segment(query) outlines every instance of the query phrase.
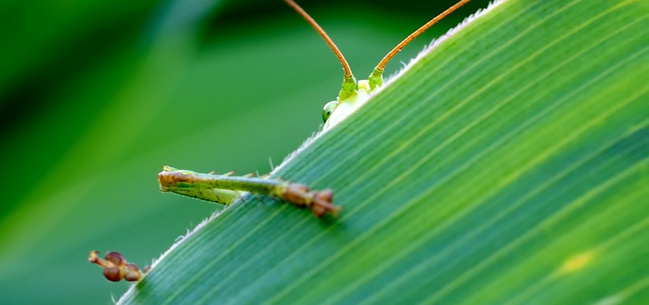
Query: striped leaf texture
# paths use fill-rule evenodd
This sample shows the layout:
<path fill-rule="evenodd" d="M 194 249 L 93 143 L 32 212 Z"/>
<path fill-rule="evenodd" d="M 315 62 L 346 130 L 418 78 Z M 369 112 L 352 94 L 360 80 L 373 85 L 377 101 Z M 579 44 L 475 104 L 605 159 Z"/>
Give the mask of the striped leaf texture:
<path fill-rule="evenodd" d="M 319 304 L 423 303 L 435 304 L 649 304 L 649 85 L 649 6 L 646 1 L 562 0 L 537 1 L 503 0 L 464 24 L 423 54 L 347 120 L 310 143 L 274 173 L 274 177 L 308 184 L 313 189 L 333 188 L 334 202 L 344 207 L 339 218 L 316 219 L 308 212 L 269 198 L 246 196 L 175 245 L 142 281 L 130 288 L 118 302 L 124 304 L 276 303 Z"/>

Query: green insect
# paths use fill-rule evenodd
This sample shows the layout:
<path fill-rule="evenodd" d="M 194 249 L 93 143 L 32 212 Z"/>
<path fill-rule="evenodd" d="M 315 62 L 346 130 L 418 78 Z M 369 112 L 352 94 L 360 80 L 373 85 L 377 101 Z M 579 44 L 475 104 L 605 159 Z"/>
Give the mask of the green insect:
<path fill-rule="evenodd" d="M 271 179 L 249 176 L 232 176 L 232 172 L 224 174 L 202 173 L 165 166 L 158 176 L 161 191 L 174 193 L 229 206 L 246 192 L 280 199 L 301 208 L 309 208 L 317 218 L 329 214 L 337 216 L 342 207 L 333 204 L 333 192 L 330 188 L 320 191 L 309 189 L 306 185 L 275 179 Z M 323 131 L 330 129 L 339 123 L 367 102 L 371 93 L 383 84 L 383 70 L 388 61 L 398 53 L 407 44 L 431 26 L 470 0 L 461 0 L 454 5 L 419 28 L 400 43 L 381 60 L 367 80 L 356 81 L 346 60 L 337 47 L 320 26 L 300 7 L 293 0 L 284 0 L 312 25 L 332 49 L 343 66 L 344 78 L 341 90 L 337 99 L 328 103 L 324 107 L 322 116 L 325 123 Z M 143 278 L 149 267 L 141 271 L 135 264 L 127 262 L 119 252 L 110 252 L 106 254 L 105 259 L 98 258 L 98 251 L 91 251 L 88 260 L 104 269 L 103 274 L 109 281 L 118 281 L 123 280 L 137 282 Z"/>
<path fill-rule="evenodd" d="M 231 204 L 245 192 L 278 198 L 297 206 L 311 209 L 315 216 L 320 217 L 329 214 L 336 216 L 341 208 L 333 204 L 333 192 L 329 189 L 321 191 L 310 190 L 306 185 L 286 181 L 246 176 L 234 177 L 230 173 L 222 175 L 197 173 L 193 171 L 175 169 L 166 165 L 158 176 L 160 187 L 163 192 L 171 192 L 216 203 L 227 205 Z M 321 27 L 299 6 L 293 0 L 284 0 L 314 27 L 332 49 L 343 66 L 344 78 L 341 90 L 337 99 L 328 103 L 324 107 L 322 116 L 325 122 L 323 130 L 328 130 L 336 125 L 367 102 L 371 93 L 383 84 L 383 73 L 385 65 L 406 45 L 431 26 L 470 0 L 461 0 L 451 7 L 426 23 L 401 42 L 382 59 L 370 75 L 368 80 L 357 81 L 352 74 L 351 68 L 338 48 Z"/>
<path fill-rule="evenodd" d="M 386 65 L 400 50 L 430 27 L 471 0 L 461 0 L 449 8 L 426 23 L 407 37 L 390 51 L 377 65 L 370 75 L 368 80 L 356 80 L 352 73 L 351 68 L 341 52 L 332 40 L 320 26 L 298 5 L 292 0 L 285 0 L 285 2 L 295 9 L 303 18 L 307 20 L 322 37 L 331 48 L 341 63 L 344 71 L 344 77 L 341 90 L 336 100 L 325 104 L 322 114 L 323 119 L 325 123 L 323 130 L 327 130 L 333 127 L 342 121 L 358 109 L 368 101 L 370 94 L 383 85 L 383 73 Z"/>

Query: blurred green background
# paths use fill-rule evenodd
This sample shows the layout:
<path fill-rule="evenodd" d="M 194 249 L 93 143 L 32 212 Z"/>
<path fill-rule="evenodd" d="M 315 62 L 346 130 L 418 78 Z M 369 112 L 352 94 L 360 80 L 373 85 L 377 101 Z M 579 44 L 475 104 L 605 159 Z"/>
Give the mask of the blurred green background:
<path fill-rule="evenodd" d="M 5 169 L 2 181 L 0 213 L 0 304 L 108 304 L 126 290 L 128 284 L 107 282 L 99 269 L 86 261 L 89 250 L 118 251 L 142 267 L 161 255 L 175 240 L 220 207 L 158 191 L 156 176 L 163 164 L 200 171 L 270 172 L 269 158 L 276 165 L 318 129 L 321 122 L 320 110 L 324 103 L 337 97 L 343 71 L 332 52 L 310 26 L 281 1 L 214 1 L 204 0 L 174 1 L 9 1 L 0 2 L 0 17 L 5 24 L 0 29 L 0 153 Z M 434 1 L 424 4 L 414 0 L 390 1 L 302 1 L 298 1 L 329 32 L 350 62 L 358 78 L 366 78 L 376 63 L 399 41 L 430 18 L 452 5 L 454 1 Z M 488 2 L 475 0 L 413 42 L 387 66 L 387 75 L 395 72 L 430 41 Z"/>

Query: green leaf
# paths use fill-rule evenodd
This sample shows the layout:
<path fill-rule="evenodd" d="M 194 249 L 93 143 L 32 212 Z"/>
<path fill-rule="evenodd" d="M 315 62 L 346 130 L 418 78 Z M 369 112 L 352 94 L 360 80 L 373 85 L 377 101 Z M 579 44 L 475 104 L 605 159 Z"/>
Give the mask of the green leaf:
<path fill-rule="evenodd" d="M 173 247 L 141 282 L 131 288 L 119 301 L 124 304 L 269 303 L 465 303 L 520 304 L 645 303 L 649 301 L 649 229 L 649 157 L 649 88 L 645 82 L 649 71 L 649 6 L 643 1 L 525 1 L 505 0 L 463 27 L 428 52 L 346 121 L 317 139 L 274 173 L 276 177 L 304 183 L 315 189 L 334 188 L 336 203 L 345 207 L 339 219 L 317 220 L 306 211 L 268 199 L 249 197 L 222 212 Z"/>
<path fill-rule="evenodd" d="M 323 103 L 334 98 L 340 83 L 340 67 L 336 58 L 313 30 L 281 1 L 252 0 L 256 5 L 245 5 L 236 10 L 225 9 L 223 1 L 181 1 L 171 5 L 163 0 L 153 16 L 126 25 L 122 19 L 96 17 L 92 12 L 83 13 L 84 19 L 98 22 L 100 27 L 130 38 L 117 41 L 83 22 L 71 26 L 87 34 L 80 36 L 70 32 L 72 44 L 58 43 L 83 51 L 87 58 L 73 52 L 48 57 L 56 66 L 35 62 L 26 69 L 38 68 L 37 79 L 12 78 L 16 91 L 2 92 L 10 106 L 2 111 L 4 128 L 0 140 L 0 157 L 6 164 L 0 209 L 0 304 L 69 304 L 71 300 L 86 304 L 100 304 L 123 294 L 130 285 L 109 283 L 100 275 L 101 270 L 86 261 L 89 250 L 120 251 L 131 261 L 143 266 L 168 248 L 177 237 L 221 207 L 159 193 L 155 175 L 165 163 L 203 171 L 269 172 L 269 158 L 276 164 L 297 147 L 323 123 L 320 116 Z M 359 72 L 369 71 L 392 46 L 431 15 L 444 9 L 447 4 L 432 1 L 425 8 L 393 10 L 390 5 L 354 6 L 304 5 L 327 29 Z M 400 61 L 414 56 L 424 44 L 461 20 L 460 15 L 474 11 L 467 8 L 429 30 L 389 65 L 388 71 L 397 70 Z M 51 26 L 25 14 L 12 14 L 43 28 Z M 18 64 L 35 53 L 18 52 L 28 57 L 16 57 L 4 52 L 10 61 Z M 53 49 L 45 47 L 34 49 L 47 54 Z M 60 66 L 73 73 L 59 73 Z M 21 34 L 7 27 L 12 36 Z M 31 293 L 34 287 L 40 287 L 38 294 Z M 270 118 L 273 122 L 273 129 L 267 128 Z M 486 0 L 472 0 L 477 5 Z M 115 17 L 121 13 L 105 12 Z"/>

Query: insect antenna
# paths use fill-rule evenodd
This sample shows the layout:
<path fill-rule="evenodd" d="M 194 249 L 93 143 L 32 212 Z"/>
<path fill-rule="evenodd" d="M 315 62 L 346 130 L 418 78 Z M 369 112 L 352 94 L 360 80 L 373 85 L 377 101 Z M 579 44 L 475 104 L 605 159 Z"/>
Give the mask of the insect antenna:
<path fill-rule="evenodd" d="M 344 56 L 333 41 L 314 19 L 296 3 L 292 0 L 283 0 L 307 21 L 321 36 L 333 51 L 342 65 L 344 72 L 344 81 L 339 96 L 339 100 L 344 100 L 357 92 L 357 84 L 350 67 Z"/>
<path fill-rule="evenodd" d="M 369 78 L 370 88 L 373 89 L 382 85 L 383 80 L 382 75 L 384 71 L 385 65 L 402 49 L 409 43 L 433 25 L 465 4 L 471 0 L 461 0 L 449 8 L 426 23 L 407 37 L 390 51 L 378 64 L 375 68 L 371 74 Z"/>

